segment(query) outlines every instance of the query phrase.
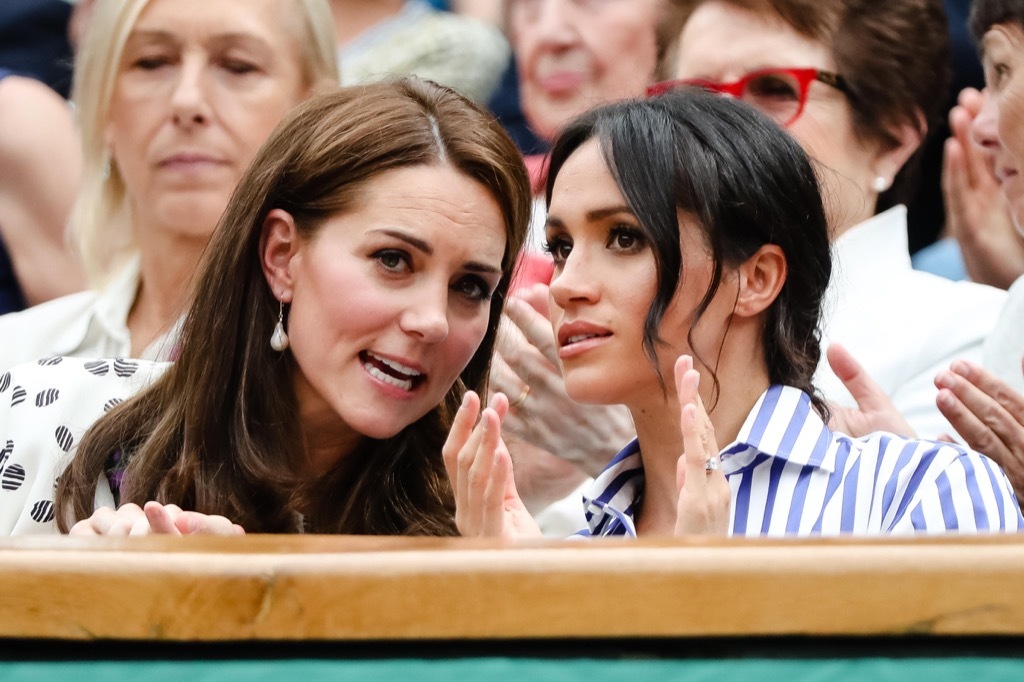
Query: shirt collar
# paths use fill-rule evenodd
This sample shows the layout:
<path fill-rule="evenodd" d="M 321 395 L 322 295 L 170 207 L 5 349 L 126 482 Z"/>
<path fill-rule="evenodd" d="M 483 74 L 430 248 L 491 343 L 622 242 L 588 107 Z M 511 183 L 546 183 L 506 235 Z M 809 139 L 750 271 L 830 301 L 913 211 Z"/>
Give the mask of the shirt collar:
<path fill-rule="evenodd" d="M 138 255 L 134 255 L 125 265 L 116 276 L 111 279 L 95 299 L 88 314 L 82 317 L 54 341 L 54 350 L 56 355 L 72 355 L 92 337 L 103 337 L 116 340 L 118 345 L 127 347 L 129 340 L 129 333 L 127 327 L 127 319 L 138 290 L 140 271 L 140 261 Z"/>
<path fill-rule="evenodd" d="M 763 456 L 834 472 L 836 449 L 826 446 L 836 438 L 814 409 L 809 395 L 794 387 L 773 384 L 759 397 L 740 430 L 735 441 L 721 451 L 722 468 L 727 477 L 765 460 Z M 637 537 L 632 514 L 644 491 L 643 463 L 638 441 L 634 439 L 619 452 L 583 494 L 586 519 L 590 535 L 625 535 Z"/>

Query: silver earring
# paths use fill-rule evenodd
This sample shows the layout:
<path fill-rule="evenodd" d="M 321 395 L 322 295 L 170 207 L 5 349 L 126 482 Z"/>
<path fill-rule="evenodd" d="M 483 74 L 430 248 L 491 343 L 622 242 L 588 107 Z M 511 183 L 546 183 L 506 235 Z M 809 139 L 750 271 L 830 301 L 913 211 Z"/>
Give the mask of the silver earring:
<path fill-rule="evenodd" d="M 270 340 L 270 344 L 273 350 L 280 352 L 286 350 L 289 346 L 289 339 L 284 327 L 283 318 L 283 302 L 279 300 L 279 316 Z"/>
<path fill-rule="evenodd" d="M 889 182 L 886 177 L 882 176 L 877 176 L 872 183 L 872 189 L 879 193 L 886 191 L 889 187 Z"/>

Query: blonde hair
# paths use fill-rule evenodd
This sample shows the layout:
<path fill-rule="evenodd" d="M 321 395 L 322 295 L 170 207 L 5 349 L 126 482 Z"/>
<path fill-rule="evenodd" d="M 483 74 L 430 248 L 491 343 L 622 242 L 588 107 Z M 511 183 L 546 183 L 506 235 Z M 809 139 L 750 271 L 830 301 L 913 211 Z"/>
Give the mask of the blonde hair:
<path fill-rule="evenodd" d="M 70 224 L 72 242 L 77 244 L 90 284 L 95 287 L 102 285 L 137 249 L 130 220 L 125 184 L 106 146 L 105 129 L 125 45 L 138 19 L 150 0 L 97 0 L 86 35 L 76 59 L 72 97 L 75 104 L 82 137 L 83 165 L 82 183 L 72 213 Z M 337 84 L 339 80 L 333 22 L 327 0 L 289 0 L 297 6 L 296 38 L 304 74 L 311 91 L 326 83 Z"/>

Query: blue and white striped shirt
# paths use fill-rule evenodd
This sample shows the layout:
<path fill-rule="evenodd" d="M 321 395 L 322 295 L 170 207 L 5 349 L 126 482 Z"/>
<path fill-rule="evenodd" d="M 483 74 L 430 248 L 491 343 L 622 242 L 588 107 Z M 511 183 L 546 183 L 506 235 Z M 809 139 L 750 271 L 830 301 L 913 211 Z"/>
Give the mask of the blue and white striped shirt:
<path fill-rule="evenodd" d="M 1006 475 L 992 460 L 976 452 L 946 443 L 909 439 L 881 432 L 857 439 L 831 431 L 814 410 L 809 397 L 797 388 L 775 385 L 762 394 L 740 430 L 736 441 L 721 451 L 722 467 L 732 489 L 731 534 L 758 536 L 858 534 L 862 535 L 958 532 L 1013 531 L 1024 529 L 1024 519 Z M 644 490 L 644 473 L 638 441 L 634 440 L 613 459 L 584 496 L 588 526 L 579 535 L 636 535 L 632 516 Z"/>

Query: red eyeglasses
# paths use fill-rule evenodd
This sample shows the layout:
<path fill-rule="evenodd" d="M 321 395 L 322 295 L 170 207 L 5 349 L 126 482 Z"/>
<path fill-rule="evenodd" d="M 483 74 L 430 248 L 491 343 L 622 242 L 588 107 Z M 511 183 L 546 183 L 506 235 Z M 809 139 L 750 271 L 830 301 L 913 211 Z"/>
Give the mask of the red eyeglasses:
<path fill-rule="evenodd" d="M 784 127 L 788 127 L 802 114 L 807 98 L 808 88 L 812 82 L 819 81 L 845 93 L 847 89 L 844 79 L 839 74 L 812 68 L 767 68 L 751 72 L 732 82 L 718 82 L 702 79 L 682 79 L 657 83 L 647 89 L 648 96 L 655 96 L 679 87 L 700 87 L 712 92 L 729 95 L 747 102 L 762 111 Z"/>

